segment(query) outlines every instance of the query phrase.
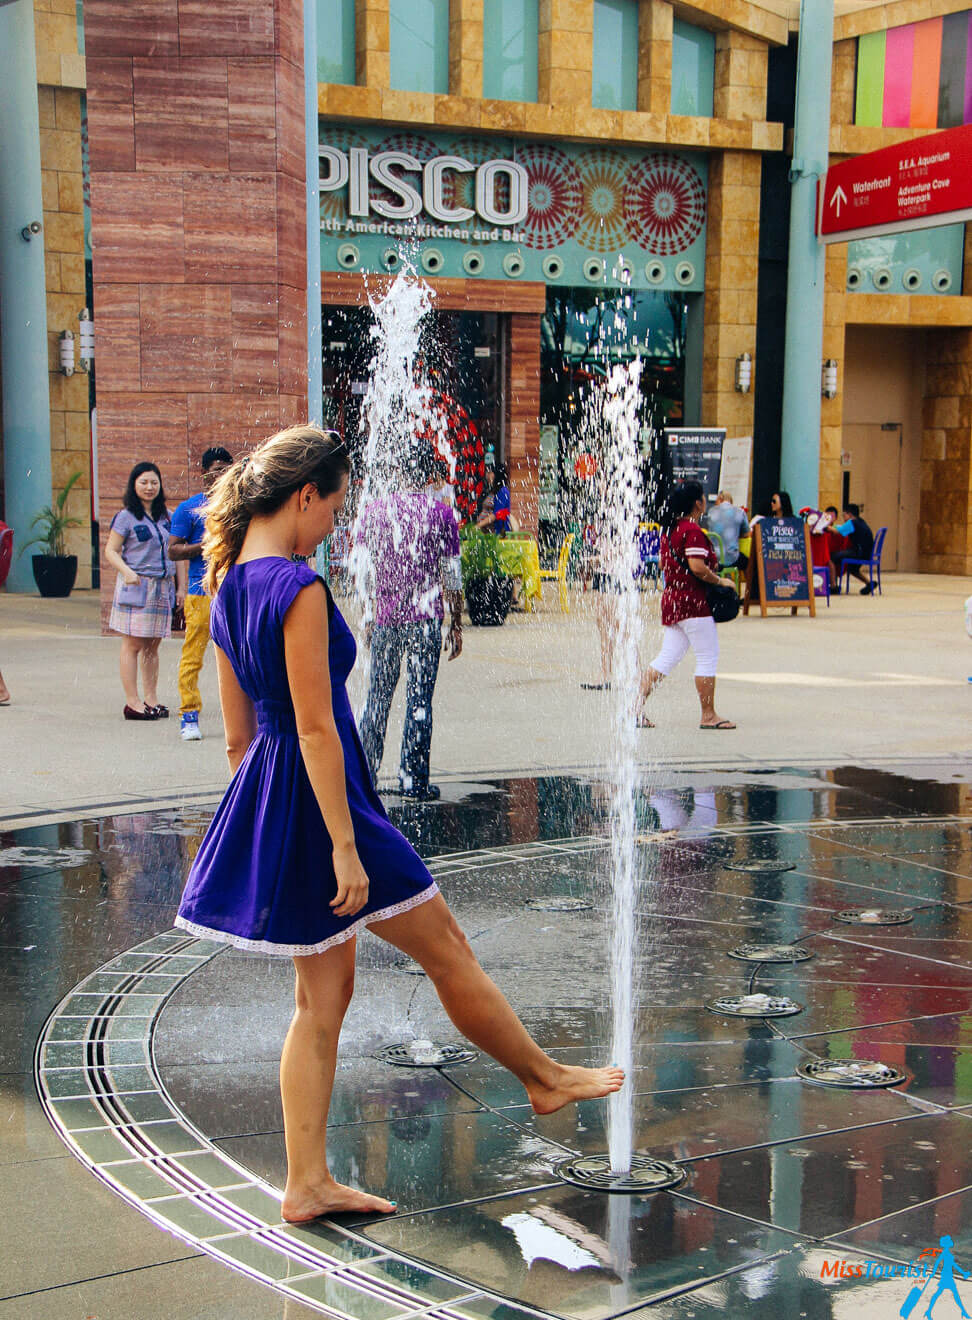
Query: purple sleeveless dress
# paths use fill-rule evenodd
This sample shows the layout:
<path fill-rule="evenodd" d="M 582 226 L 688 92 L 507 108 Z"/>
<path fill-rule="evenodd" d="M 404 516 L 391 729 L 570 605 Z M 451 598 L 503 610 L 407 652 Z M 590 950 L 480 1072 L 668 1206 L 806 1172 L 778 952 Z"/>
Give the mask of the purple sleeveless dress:
<path fill-rule="evenodd" d="M 300 590 L 320 580 L 309 567 L 279 558 L 265 558 L 230 567 L 213 604 L 211 637 L 229 659 L 240 684 L 255 706 L 258 731 L 224 796 L 191 867 L 175 924 L 193 933 L 257 951 L 292 956 L 314 955 L 348 939 L 363 925 L 401 913 L 432 898 L 438 889 L 417 853 L 390 822 L 374 788 L 358 736 L 345 685 L 357 655 L 353 635 L 327 591 L 329 634 L 328 658 L 334 715 L 344 754 L 346 787 L 358 853 L 370 882 L 368 903 L 354 916 L 336 917 L 329 905 L 336 892 L 331 841 L 302 760 L 285 664 L 283 619 Z"/>

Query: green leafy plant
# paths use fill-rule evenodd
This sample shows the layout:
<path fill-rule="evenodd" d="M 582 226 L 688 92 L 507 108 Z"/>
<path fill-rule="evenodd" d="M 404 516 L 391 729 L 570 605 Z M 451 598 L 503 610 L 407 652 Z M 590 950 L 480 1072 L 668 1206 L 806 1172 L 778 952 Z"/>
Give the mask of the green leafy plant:
<path fill-rule="evenodd" d="M 51 504 L 41 509 L 31 524 L 31 528 L 41 528 L 40 534 L 27 541 L 20 550 L 21 555 L 31 546 L 41 544 L 46 546 L 46 553 L 53 557 L 64 557 L 66 553 L 65 546 L 65 533 L 68 529 L 81 526 L 81 520 L 65 513 L 66 502 L 73 487 L 82 476 L 81 471 L 75 471 L 69 478 L 60 492 Z"/>
<path fill-rule="evenodd" d="M 471 581 L 486 579 L 492 577 L 504 578 L 509 576 L 501 563 L 498 551 L 497 539 L 494 535 L 488 534 L 473 526 L 462 529 L 461 538 L 461 566 L 464 585 Z"/>

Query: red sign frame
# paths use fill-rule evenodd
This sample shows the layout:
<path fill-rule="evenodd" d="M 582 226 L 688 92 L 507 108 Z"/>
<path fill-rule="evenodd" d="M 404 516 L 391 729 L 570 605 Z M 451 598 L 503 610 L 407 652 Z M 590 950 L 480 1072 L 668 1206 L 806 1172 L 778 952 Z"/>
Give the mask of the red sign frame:
<path fill-rule="evenodd" d="M 818 184 L 817 235 L 822 243 L 840 242 L 855 238 L 934 227 L 972 218 L 972 124 L 937 132 L 845 160 L 829 168 L 822 185 Z"/>

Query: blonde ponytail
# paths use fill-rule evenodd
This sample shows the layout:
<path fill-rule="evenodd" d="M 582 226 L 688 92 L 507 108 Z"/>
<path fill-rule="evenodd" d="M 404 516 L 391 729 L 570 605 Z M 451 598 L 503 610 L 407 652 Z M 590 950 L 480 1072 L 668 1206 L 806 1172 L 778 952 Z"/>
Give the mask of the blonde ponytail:
<path fill-rule="evenodd" d="M 215 595 L 222 577 L 238 558 L 252 517 L 272 515 L 296 491 L 312 483 L 322 496 L 333 493 L 351 468 L 345 444 L 337 434 L 309 424 L 287 427 L 259 445 L 253 453 L 238 460 L 215 483 L 207 499 L 203 555 L 208 564 L 203 586 L 209 595 Z"/>

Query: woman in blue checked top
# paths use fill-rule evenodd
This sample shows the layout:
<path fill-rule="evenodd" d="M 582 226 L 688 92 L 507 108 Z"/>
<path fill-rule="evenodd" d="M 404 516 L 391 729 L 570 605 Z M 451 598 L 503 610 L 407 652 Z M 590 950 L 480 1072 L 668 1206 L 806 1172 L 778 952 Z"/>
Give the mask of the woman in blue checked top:
<path fill-rule="evenodd" d="M 160 471 L 154 463 L 138 462 L 130 473 L 124 497 L 124 508 L 113 518 L 105 553 L 106 560 L 118 572 L 108 627 L 122 635 L 120 673 L 126 701 L 122 716 L 127 720 L 151 720 L 168 717 L 168 709 L 158 701 L 159 642 L 171 632 L 171 611 L 175 600 L 175 571 L 167 553 L 170 525 Z M 144 700 L 138 693 L 138 668 L 141 661 Z"/>

